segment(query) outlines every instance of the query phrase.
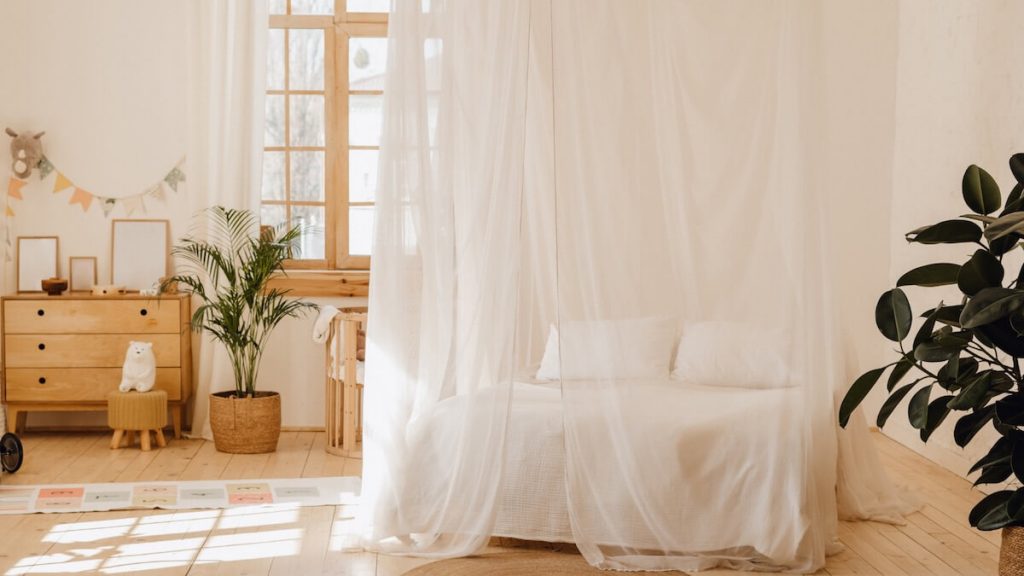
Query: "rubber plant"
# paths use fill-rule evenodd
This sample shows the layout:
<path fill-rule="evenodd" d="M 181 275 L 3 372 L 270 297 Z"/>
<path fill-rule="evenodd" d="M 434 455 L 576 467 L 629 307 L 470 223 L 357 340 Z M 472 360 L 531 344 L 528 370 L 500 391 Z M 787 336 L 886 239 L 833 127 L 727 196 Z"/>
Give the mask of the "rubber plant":
<path fill-rule="evenodd" d="M 1024 266 L 1010 261 L 1015 249 L 1024 238 L 1024 154 L 1016 154 L 1008 161 L 1016 183 L 1003 205 L 999 187 L 991 174 L 972 164 L 963 174 L 961 194 L 972 213 L 919 228 L 906 234 L 906 241 L 917 244 L 969 244 L 973 252 L 964 263 L 946 262 L 928 264 L 908 271 L 898 279 L 896 288 L 883 292 L 875 308 L 875 323 L 883 336 L 898 345 L 898 358 L 888 365 L 868 371 L 855 380 L 840 405 L 839 422 L 845 427 L 851 414 L 888 371 L 886 386 L 888 397 L 878 412 L 877 425 L 882 428 L 896 408 L 909 396 L 907 412 L 910 423 L 925 442 L 947 418 L 956 418 L 953 434 L 955 444 L 966 448 L 983 428 L 992 427 L 999 433 L 986 454 L 972 466 L 971 473 L 981 472 L 974 484 L 1001 484 L 1012 479 L 1009 489 L 999 490 L 982 499 L 970 512 L 970 524 L 983 531 L 1024 525 L 1024 427 L 1024 392 L 1020 360 L 1024 355 Z M 961 294 L 957 302 L 948 305 L 941 302 L 923 313 L 921 326 L 911 335 L 913 313 L 903 286 L 937 287 L 955 285 Z"/>
<path fill-rule="evenodd" d="M 287 296 L 288 290 L 267 287 L 269 280 L 276 274 L 283 271 L 283 262 L 297 252 L 301 228 L 260 226 L 257 216 L 250 211 L 213 206 L 205 211 L 209 224 L 206 238 L 185 237 L 173 248 L 172 253 L 184 267 L 180 273 L 166 280 L 164 285 L 182 284 L 201 301 L 191 317 L 191 326 L 194 331 L 204 330 L 225 346 L 232 364 L 236 397 L 255 397 L 255 384 L 263 353 L 272 330 L 286 317 L 295 317 L 318 306 Z"/>

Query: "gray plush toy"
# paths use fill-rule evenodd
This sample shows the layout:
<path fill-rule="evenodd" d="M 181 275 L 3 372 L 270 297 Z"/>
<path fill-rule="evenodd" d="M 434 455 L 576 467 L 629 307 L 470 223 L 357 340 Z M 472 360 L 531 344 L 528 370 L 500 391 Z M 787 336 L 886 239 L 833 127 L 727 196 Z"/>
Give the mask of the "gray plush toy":
<path fill-rule="evenodd" d="M 22 179 L 27 178 L 39 163 L 43 155 L 41 138 L 46 132 L 40 132 L 34 135 L 26 133 L 20 135 L 11 129 L 6 127 L 6 133 L 13 138 L 11 143 L 12 165 L 12 170 L 15 176 Z"/>

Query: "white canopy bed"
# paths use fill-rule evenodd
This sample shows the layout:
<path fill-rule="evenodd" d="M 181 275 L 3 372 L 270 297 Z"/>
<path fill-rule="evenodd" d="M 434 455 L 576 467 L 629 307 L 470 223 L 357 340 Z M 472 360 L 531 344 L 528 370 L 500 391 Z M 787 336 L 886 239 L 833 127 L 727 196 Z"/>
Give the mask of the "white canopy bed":
<path fill-rule="evenodd" d="M 817 110 L 812 80 L 816 69 L 814 7 L 794 0 L 763 2 L 536 0 L 508 2 L 398 0 L 390 16 L 388 72 L 367 342 L 362 525 L 367 548 L 440 557 L 473 553 L 493 535 L 575 542 L 591 565 L 627 570 L 701 569 L 716 566 L 814 571 L 835 543 L 837 516 L 891 516 L 897 512 L 862 425 L 838 440 L 833 408 L 838 376 L 830 294 L 821 176 L 815 170 Z"/>

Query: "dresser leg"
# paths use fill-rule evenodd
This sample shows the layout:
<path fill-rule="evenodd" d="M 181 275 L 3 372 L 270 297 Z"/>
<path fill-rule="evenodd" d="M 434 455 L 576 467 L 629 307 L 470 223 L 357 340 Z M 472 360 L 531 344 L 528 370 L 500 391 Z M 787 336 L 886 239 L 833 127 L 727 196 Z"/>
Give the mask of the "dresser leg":
<path fill-rule="evenodd" d="M 181 439 L 182 421 L 182 412 L 183 408 L 182 404 L 173 405 L 171 410 L 175 439 Z"/>
<path fill-rule="evenodd" d="M 24 433 L 27 413 L 18 409 L 18 408 L 8 405 L 7 410 L 7 425 L 8 431 L 18 434 Z"/>

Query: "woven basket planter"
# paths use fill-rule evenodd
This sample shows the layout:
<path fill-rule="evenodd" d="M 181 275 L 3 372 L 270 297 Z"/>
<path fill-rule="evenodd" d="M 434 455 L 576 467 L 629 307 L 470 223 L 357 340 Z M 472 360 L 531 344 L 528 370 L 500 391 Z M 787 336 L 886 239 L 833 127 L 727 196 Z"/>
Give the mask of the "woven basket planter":
<path fill-rule="evenodd" d="M 236 398 L 233 391 L 214 393 L 210 395 L 210 421 L 216 449 L 222 452 L 244 454 L 272 452 L 276 450 L 281 428 L 281 412 L 280 395 L 276 392 L 257 392 L 255 397 Z"/>
<path fill-rule="evenodd" d="M 1024 527 L 1017 526 L 1003 528 L 1002 533 L 1002 541 L 1000 551 L 999 576 L 1024 576 Z"/>

